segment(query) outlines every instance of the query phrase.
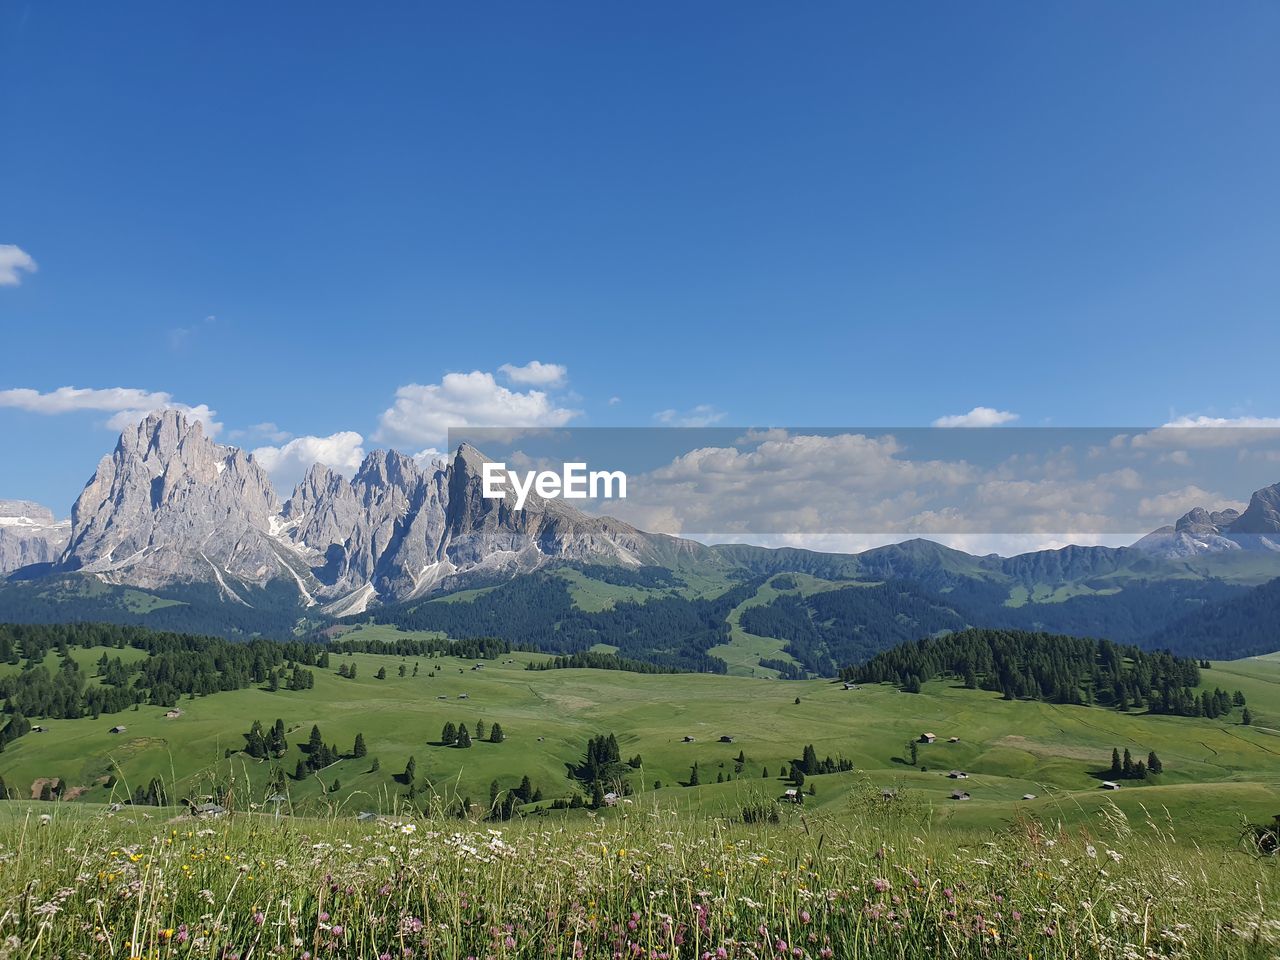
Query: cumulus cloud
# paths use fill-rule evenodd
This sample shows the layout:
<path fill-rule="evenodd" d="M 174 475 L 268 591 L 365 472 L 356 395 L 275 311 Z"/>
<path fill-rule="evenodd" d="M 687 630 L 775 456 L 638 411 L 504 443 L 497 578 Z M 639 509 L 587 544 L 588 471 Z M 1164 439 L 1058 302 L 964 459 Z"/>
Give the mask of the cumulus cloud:
<path fill-rule="evenodd" d="M 394 405 L 382 413 L 375 440 L 428 445 L 443 445 L 450 428 L 485 427 L 531 428 L 563 426 L 579 415 L 579 411 L 559 405 L 544 391 L 531 389 L 526 391 L 513 390 L 497 383 L 492 373 L 481 371 L 466 373 L 449 373 L 437 384 L 409 384 L 397 388 Z"/>
<path fill-rule="evenodd" d="M 942 428 L 967 428 L 992 427 L 1011 422 L 1018 419 L 1018 414 L 989 407 L 977 406 L 967 413 L 963 414 L 942 416 L 932 422 L 932 426 Z"/>
<path fill-rule="evenodd" d="M 719 422 L 725 418 L 725 413 L 708 404 L 702 404 L 685 411 L 670 409 L 663 410 L 654 414 L 654 419 L 659 423 L 665 426 L 680 427 L 707 427 Z"/>
<path fill-rule="evenodd" d="M 168 392 L 119 387 L 94 389 L 65 386 L 45 393 L 24 387 L 0 391 L 0 407 L 10 407 L 44 415 L 54 415 L 86 411 L 111 413 L 104 425 L 114 430 L 121 430 L 139 422 L 152 412 L 167 409 L 180 410 L 190 418 L 201 421 L 210 436 L 216 436 L 223 426 L 215 420 L 216 412 L 204 404 L 194 405 L 176 402 Z"/>
<path fill-rule="evenodd" d="M 1157 495 L 1141 498 L 1138 505 L 1138 511 L 1141 516 L 1153 518 L 1169 522 L 1197 507 L 1203 507 L 1210 510 L 1219 510 L 1231 508 L 1242 511 L 1248 505 L 1219 493 L 1207 491 L 1193 484 Z"/>
<path fill-rule="evenodd" d="M 0 286 L 18 286 L 22 281 L 22 273 L 35 273 L 38 268 L 36 261 L 25 251 L 13 244 L 0 244 Z"/>
<path fill-rule="evenodd" d="M 743 538 L 762 543 L 761 534 L 813 538 L 868 538 L 880 543 L 910 535 L 1003 551 L 997 544 L 1048 547 L 1072 542 L 1130 542 L 1158 523 L 1168 523 L 1198 503 L 1215 508 L 1228 504 L 1224 497 L 1172 480 L 1149 464 L 1142 471 L 1127 463 L 1085 471 L 1080 467 L 1095 462 L 1064 448 L 993 461 L 985 445 L 975 445 L 972 460 L 953 455 L 933 456 L 891 435 L 794 435 L 777 430 L 749 434 L 733 445 L 709 446 L 689 451 L 657 468 L 631 476 L 627 500 L 591 506 L 647 529 L 702 538 Z"/>
<path fill-rule="evenodd" d="M 555 387 L 562 385 L 567 379 L 567 368 L 563 365 L 534 360 L 522 366 L 518 366 L 508 363 L 499 367 L 499 371 L 512 383 L 528 386 Z"/>
<path fill-rule="evenodd" d="M 1175 418 L 1155 429 L 1127 438 L 1130 445 L 1136 448 L 1176 447 L 1199 449 L 1244 446 L 1259 442 L 1266 442 L 1280 438 L 1280 418 L 1251 416 L 1229 418 L 1201 416 Z M 1113 443 L 1123 444 L 1126 437 L 1116 437 Z"/>
<path fill-rule="evenodd" d="M 252 456 L 270 475 L 277 488 L 286 493 L 292 489 L 312 465 L 319 463 L 348 476 L 358 469 L 365 456 L 362 434 L 351 431 L 344 431 L 325 436 L 302 436 L 294 438 L 279 446 L 260 446 L 251 451 Z"/>

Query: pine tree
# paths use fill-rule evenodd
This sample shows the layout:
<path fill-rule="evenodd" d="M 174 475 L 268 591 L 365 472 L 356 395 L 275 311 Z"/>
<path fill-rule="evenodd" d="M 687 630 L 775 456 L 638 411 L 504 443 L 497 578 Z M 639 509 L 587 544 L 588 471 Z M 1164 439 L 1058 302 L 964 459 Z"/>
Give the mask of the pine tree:
<path fill-rule="evenodd" d="M 806 774 L 814 774 L 818 772 L 818 762 L 815 749 L 811 743 L 803 748 L 801 767 Z M 913 753 L 912 761 L 914 765 L 916 758 Z"/>
<path fill-rule="evenodd" d="M 312 729 L 309 736 L 307 751 L 309 754 L 313 754 L 321 750 L 323 746 L 323 739 L 318 725 L 313 725 Z"/>
<path fill-rule="evenodd" d="M 386 680 L 386 671 L 385 667 L 380 667 L 375 676 L 379 680 Z"/>
<path fill-rule="evenodd" d="M 1123 774 L 1121 759 L 1118 749 L 1113 747 L 1110 771 L 1110 776 L 1112 780 L 1120 779 Z"/>
<path fill-rule="evenodd" d="M 406 666 L 403 664 L 401 664 L 398 669 L 398 676 L 403 679 L 406 675 Z"/>
<path fill-rule="evenodd" d="M 443 728 L 441 736 L 441 743 L 446 746 L 452 746 L 456 744 L 458 739 L 457 729 L 452 722 L 446 722 Z"/>
<path fill-rule="evenodd" d="M 495 722 L 490 728 L 489 739 L 490 743 L 500 743 L 504 741 L 505 735 L 499 723 Z"/>
<path fill-rule="evenodd" d="M 1123 752 L 1122 771 L 1123 778 L 1132 778 L 1134 775 L 1134 766 L 1130 751 L 1127 747 Z"/>
<path fill-rule="evenodd" d="M 486 726 L 483 720 L 478 720 L 476 724 L 475 739 L 478 740 L 485 740 L 488 736 Z"/>
<path fill-rule="evenodd" d="M 1241 721 L 1242 725 L 1251 725 L 1253 718 L 1252 714 L 1248 707 L 1245 707 L 1242 714 Z"/>
<path fill-rule="evenodd" d="M 361 758 L 367 755 L 367 747 L 362 733 L 357 733 L 355 738 L 352 752 L 352 756 L 356 758 Z"/>
<path fill-rule="evenodd" d="M 1151 774 L 1156 775 L 1162 773 L 1163 769 L 1162 764 L 1156 752 L 1153 750 L 1149 752 L 1147 760 L 1147 769 Z"/>
<path fill-rule="evenodd" d="M 768 779 L 769 775 L 768 771 L 767 767 L 762 767 L 762 771 L 761 775 L 762 779 Z"/>
<path fill-rule="evenodd" d="M 698 765 L 695 761 L 692 767 L 689 782 L 689 787 L 699 786 L 700 784 Z"/>
<path fill-rule="evenodd" d="M 406 783 L 413 784 L 416 777 L 416 758 L 411 755 L 406 764 L 404 772 L 404 779 Z"/>
<path fill-rule="evenodd" d="M 470 748 L 472 745 L 471 737 L 465 724 L 461 724 L 458 729 L 457 741 L 456 746 L 460 748 Z"/>

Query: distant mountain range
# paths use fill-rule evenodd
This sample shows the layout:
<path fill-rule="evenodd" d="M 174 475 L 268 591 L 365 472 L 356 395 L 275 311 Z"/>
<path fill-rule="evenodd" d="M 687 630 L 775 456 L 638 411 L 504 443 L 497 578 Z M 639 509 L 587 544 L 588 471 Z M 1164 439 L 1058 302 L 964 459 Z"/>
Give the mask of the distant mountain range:
<path fill-rule="evenodd" d="M 464 444 L 445 462 L 426 465 L 394 451 L 371 452 L 350 481 L 319 464 L 311 468 L 284 504 L 252 455 L 209 439 L 199 422 L 166 410 L 125 431 L 90 479 L 65 522 L 35 504 L 0 500 L 1 619 L 101 618 L 216 630 L 230 635 L 320 629 L 338 619 L 363 617 L 457 633 L 521 622 L 532 644 L 575 651 L 598 641 L 656 658 L 655 635 L 629 608 L 662 598 L 667 617 L 684 617 L 694 641 L 676 651 L 663 648 L 664 662 L 705 667 L 710 648 L 764 629 L 786 661 L 775 669 L 822 673 L 907 637 L 970 625 L 1004 625 L 1143 641 L 1160 635 L 1177 643 L 1177 622 L 1213 610 L 1218 625 L 1237 622 L 1230 605 L 1280 573 L 1280 484 L 1255 492 L 1245 512 L 1199 508 L 1126 548 L 1070 547 L 1009 557 L 975 556 L 921 539 L 852 554 L 701 543 L 643 531 L 614 519 L 589 516 L 561 501 L 531 497 L 524 510 L 481 496 L 482 453 Z M 437 598 L 474 588 L 492 592 L 484 607 L 443 613 Z M 1265 644 L 1264 616 L 1255 597 L 1240 649 Z M 672 611 L 679 603 L 696 604 L 733 588 L 733 606 Z M 1234 642 L 1202 626 L 1185 633 L 1199 645 Z M 514 605 L 532 602 L 562 612 L 553 622 Z M 766 585 L 793 575 L 810 579 L 794 592 Z M 606 609 L 576 618 L 571 630 L 564 619 L 599 603 Z"/>
<path fill-rule="evenodd" d="M 57 521 L 51 510 L 34 502 L 15 500 L 0 500 L 0 575 L 31 565 L 52 563 L 59 559 L 64 550 L 70 534 L 70 521 Z"/>

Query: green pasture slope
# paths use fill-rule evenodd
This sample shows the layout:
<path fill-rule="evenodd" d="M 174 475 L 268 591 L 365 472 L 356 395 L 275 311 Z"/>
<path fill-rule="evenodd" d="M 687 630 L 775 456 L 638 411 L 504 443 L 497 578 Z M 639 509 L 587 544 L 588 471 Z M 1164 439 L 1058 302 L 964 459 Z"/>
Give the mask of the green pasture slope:
<path fill-rule="evenodd" d="M 1002 699 L 940 680 L 916 696 L 879 684 L 846 691 L 840 683 L 694 674 L 646 675 L 597 670 L 526 671 L 541 655 L 516 652 L 473 670 L 474 660 L 335 654 L 328 670 L 317 669 L 314 689 L 298 692 L 245 689 L 180 702 L 182 717 L 166 720 L 164 708 L 149 706 L 92 719 L 36 721 L 48 729 L 11 742 L 0 756 L 0 776 L 23 799 L 37 794 L 43 778 L 60 778 L 80 802 L 107 802 L 158 776 L 181 796 L 232 783 L 261 798 L 276 764 L 291 776 L 313 724 L 344 754 L 362 732 L 369 755 L 343 759 L 313 777 L 287 781 L 287 793 L 299 809 L 315 809 L 318 800 L 343 810 L 388 809 L 407 787 L 396 779 L 413 755 L 419 781 L 428 777 L 440 792 L 487 803 L 492 780 L 509 789 L 527 774 L 548 800 L 575 792 L 567 773 L 592 735 L 613 732 L 626 759 L 639 753 L 644 765 L 632 778 L 637 791 L 695 815 L 734 816 L 749 799 L 781 795 L 780 772 L 812 742 L 819 757 L 848 757 L 855 772 L 810 777 L 809 807 L 836 814 L 865 793 L 891 787 L 929 802 L 935 824 L 969 827 L 999 826 L 1024 813 L 1071 821 L 1082 818 L 1108 800 L 1131 812 L 1168 810 L 1183 831 L 1227 838 L 1244 819 L 1267 820 L 1280 811 L 1280 659 L 1261 658 L 1214 665 L 1203 673 L 1205 685 L 1245 692 L 1254 724 L 1241 726 L 1239 709 L 1229 718 L 1202 720 Z M 1164 774 L 1113 793 L 1098 788 L 1113 747 L 1131 749 L 1136 760 L 1155 749 L 1164 764 Z M 281 761 L 258 761 L 238 752 L 253 719 L 267 725 L 283 718 L 291 748 Z M 445 722 L 465 723 L 473 733 L 478 720 L 501 723 L 507 741 L 457 749 L 435 745 Z M 907 741 L 928 730 L 939 742 L 918 747 L 917 766 L 906 765 Z M 100 650 L 76 651 L 91 673 Z M 357 680 L 336 676 L 343 662 L 357 665 Z M 948 799 L 957 787 L 972 794 L 968 802 Z M 696 762 L 701 786 L 685 787 Z M 971 774 L 961 782 L 946 777 L 951 768 Z"/>

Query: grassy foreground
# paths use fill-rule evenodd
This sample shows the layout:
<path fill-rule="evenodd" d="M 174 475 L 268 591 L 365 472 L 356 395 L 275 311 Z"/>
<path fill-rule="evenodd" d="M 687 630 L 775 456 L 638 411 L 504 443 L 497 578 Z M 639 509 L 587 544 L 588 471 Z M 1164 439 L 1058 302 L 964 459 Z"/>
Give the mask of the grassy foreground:
<path fill-rule="evenodd" d="M 1280 864 L 1239 849 L 1206 851 L 1178 838 L 1175 823 L 1102 809 L 1088 824 L 1066 829 L 1027 820 L 998 832 L 932 834 L 925 802 L 906 793 L 888 803 L 871 787 L 853 797 L 839 819 L 791 811 L 779 824 L 694 820 L 636 802 L 617 817 L 514 823 L 500 831 L 465 822 L 386 818 L 365 824 L 245 815 L 213 821 L 135 808 L 111 816 L 86 805 L 13 803 L 0 823 L 0 955 L 7 957 L 249 957 L 612 958 L 952 957 L 979 958 L 1175 957 L 1270 958 L 1280 953 Z"/>

